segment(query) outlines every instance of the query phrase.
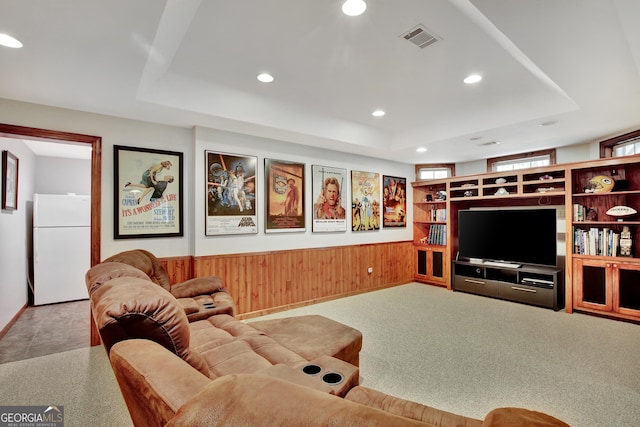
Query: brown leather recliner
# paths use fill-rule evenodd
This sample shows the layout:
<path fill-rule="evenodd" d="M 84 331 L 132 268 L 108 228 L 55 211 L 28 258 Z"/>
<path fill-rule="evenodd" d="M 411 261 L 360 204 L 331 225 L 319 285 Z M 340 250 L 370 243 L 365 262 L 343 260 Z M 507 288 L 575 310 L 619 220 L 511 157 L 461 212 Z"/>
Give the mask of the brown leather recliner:
<path fill-rule="evenodd" d="M 205 319 L 215 314 L 227 314 L 235 317 L 235 303 L 227 288 L 223 285 L 221 277 L 211 276 L 190 279 L 179 283 L 171 284 L 168 274 L 162 264 L 151 252 L 140 249 L 121 252 L 108 258 L 102 263 L 116 262 L 130 265 L 143 272 L 149 279 L 169 292 L 179 301 L 185 311 L 189 322 Z"/>

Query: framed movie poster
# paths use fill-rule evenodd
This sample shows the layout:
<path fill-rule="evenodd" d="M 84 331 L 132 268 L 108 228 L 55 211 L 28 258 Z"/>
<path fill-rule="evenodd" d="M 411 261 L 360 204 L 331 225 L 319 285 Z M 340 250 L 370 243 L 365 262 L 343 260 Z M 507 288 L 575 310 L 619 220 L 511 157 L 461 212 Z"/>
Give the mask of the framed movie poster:
<path fill-rule="evenodd" d="M 383 175 L 383 227 L 406 227 L 406 178 L 395 177 Z"/>
<path fill-rule="evenodd" d="M 305 208 L 304 204 L 305 198 L 304 192 L 305 184 L 305 164 L 269 159 L 265 159 L 266 191 L 267 205 L 265 232 L 288 232 L 305 230 Z"/>
<path fill-rule="evenodd" d="M 18 173 L 19 159 L 8 151 L 4 150 L 2 153 L 2 183 L 1 187 L 2 191 L 2 202 L 1 207 L 5 210 L 17 210 L 18 206 Z"/>
<path fill-rule="evenodd" d="M 183 236 L 183 153 L 115 145 L 114 152 L 114 239 L 153 237 L 168 237 Z"/>
<path fill-rule="evenodd" d="M 258 232 L 257 219 L 256 177 L 257 167 L 257 157 L 223 153 L 210 151 L 205 151 L 206 173 L 206 214 L 205 235 L 254 234 Z"/>
<path fill-rule="evenodd" d="M 351 171 L 352 191 L 352 231 L 371 231 L 380 229 L 380 175 L 376 173 L 357 171 Z"/>
<path fill-rule="evenodd" d="M 344 200 L 346 196 L 345 186 L 347 181 L 347 173 L 346 169 L 312 165 L 312 201 L 314 199 L 312 232 L 344 232 L 347 228 L 346 211 L 344 207 Z"/>

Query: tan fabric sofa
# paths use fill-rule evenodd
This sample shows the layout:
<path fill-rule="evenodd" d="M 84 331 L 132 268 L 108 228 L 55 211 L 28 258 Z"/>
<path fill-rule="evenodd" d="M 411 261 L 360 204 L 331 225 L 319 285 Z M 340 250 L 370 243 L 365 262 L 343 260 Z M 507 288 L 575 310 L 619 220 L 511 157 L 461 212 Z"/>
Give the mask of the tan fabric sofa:
<path fill-rule="evenodd" d="M 155 255 L 145 250 L 137 249 L 122 252 L 108 258 L 102 263 L 116 262 L 130 265 L 145 273 L 151 281 L 169 292 L 179 301 L 186 313 L 189 321 L 195 321 L 204 319 L 216 314 L 227 314 L 235 317 L 235 302 L 219 276 L 210 276 L 190 279 L 179 283 L 172 284 L 165 269 Z"/>
<path fill-rule="evenodd" d="M 535 426 L 567 426 L 549 415 L 517 408 L 502 408 L 491 412 L 483 421 L 454 414 L 391 396 L 359 385 L 358 355 L 362 344 L 362 335 L 359 331 L 321 316 L 303 316 L 272 321 L 242 322 L 227 314 L 215 314 L 208 318 L 189 322 L 182 306 L 170 292 L 152 281 L 143 271 L 128 264 L 114 261 L 100 264 L 89 270 L 86 275 L 93 316 L 135 426 L 291 426 L 336 425 L 472 427 Z M 314 335 L 305 341 L 304 335 Z"/>
<path fill-rule="evenodd" d="M 499 408 L 492 411 L 482 420 L 465 417 L 394 397 L 362 386 L 355 386 L 342 398 L 314 388 L 258 373 L 250 374 L 231 374 L 212 380 L 198 371 L 178 357 L 157 344 L 147 340 L 126 340 L 113 345 L 110 355 L 111 364 L 134 423 L 137 427 L 178 426 L 190 427 L 219 426 L 365 426 L 478 427 L 568 427 L 561 421 L 543 413 L 517 408 Z"/>

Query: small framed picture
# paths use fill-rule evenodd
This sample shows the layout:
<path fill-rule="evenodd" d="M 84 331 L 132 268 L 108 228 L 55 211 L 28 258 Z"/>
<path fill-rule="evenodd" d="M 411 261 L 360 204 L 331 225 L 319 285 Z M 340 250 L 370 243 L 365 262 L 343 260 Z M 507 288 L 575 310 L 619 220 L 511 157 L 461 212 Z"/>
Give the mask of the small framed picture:
<path fill-rule="evenodd" d="M 4 150 L 2 153 L 2 209 L 7 210 L 17 210 L 18 206 L 18 173 L 19 159 L 8 151 Z"/>
<path fill-rule="evenodd" d="M 114 239 L 153 237 L 168 237 L 183 236 L 183 154 L 178 152 L 120 146 L 115 145 L 114 153 Z"/>

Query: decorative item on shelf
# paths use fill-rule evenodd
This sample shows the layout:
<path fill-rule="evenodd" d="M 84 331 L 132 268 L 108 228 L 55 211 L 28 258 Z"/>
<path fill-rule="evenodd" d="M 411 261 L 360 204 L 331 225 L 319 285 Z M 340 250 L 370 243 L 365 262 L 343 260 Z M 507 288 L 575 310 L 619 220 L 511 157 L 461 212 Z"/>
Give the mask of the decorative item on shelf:
<path fill-rule="evenodd" d="M 597 212 L 595 209 L 589 208 L 588 208 L 586 212 L 585 219 L 588 221 L 597 221 Z"/>
<path fill-rule="evenodd" d="M 473 196 L 473 192 L 468 190 L 464 192 L 464 197 L 471 197 Z"/>
<path fill-rule="evenodd" d="M 623 226 L 623 230 L 620 235 L 620 255 L 630 257 L 631 255 L 632 241 L 631 234 L 630 230 L 628 226 Z"/>
<path fill-rule="evenodd" d="M 427 244 L 427 237 L 422 237 L 424 238 L 419 239 L 420 244 Z"/>
<path fill-rule="evenodd" d="M 498 184 L 503 184 L 507 182 L 508 181 L 504 178 L 499 178 L 495 180 L 495 183 Z"/>
<path fill-rule="evenodd" d="M 511 194 L 503 187 L 500 187 L 495 193 L 495 195 L 501 196 L 502 195 L 507 195 Z"/>
<path fill-rule="evenodd" d="M 613 189 L 615 184 L 615 180 L 611 177 L 603 175 L 597 175 L 590 179 L 588 183 L 587 187 L 583 188 L 585 193 L 600 193 L 611 192 Z"/>
<path fill-rule="evenodd" d="M 542 188 L 537 188 L 536 191 L 542 193 L 553 191 L 557 190 L 553 187 L 545 187 L 547 188 L 540 187 Z"/>
<path fill-rule="evenodd" d="M 541 176 L 540 175 L 539 180 L 549 180 L 553 179 L 553 176 L 546 174 Z"/>
<path fill-rule="evenodd" d="M 471 183 L 466 183 L 462 185 L 461 188 L 468 188 L 475 187 L 475 185 Z"/>
<path fill-rule="evenodd" d="M 446 192 L 447 191 L 438 191 L 436 195 L 436 201 L 445 201 L 447 197 Z"/>
<path fill-rule="evenodd" d="M 434 201 L 433 200 L 433 196 L 431 194 L 427 194 L 425 200 L 423 201 L 428 202 Z"/>
<path fill-rule="evenodd" d="M 619 205 L 620 206 L 615 206 L 609 209 L 605 214 L 615 217 L 617 217 L 617 221 L 622 221 L 625 219 L 622 217 L 629 217 L 633 215 L 637 214 L 637 211 L 631 207 Z"/>

